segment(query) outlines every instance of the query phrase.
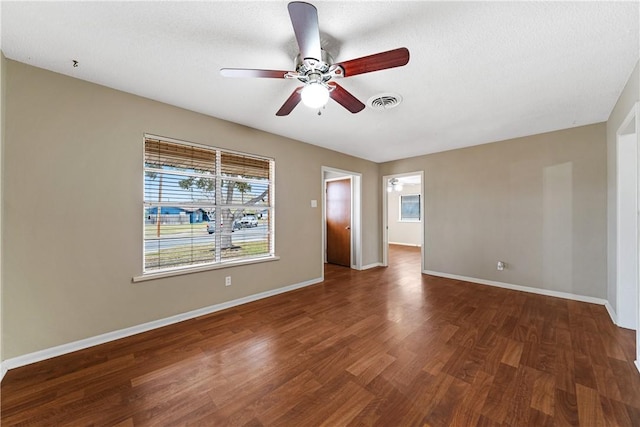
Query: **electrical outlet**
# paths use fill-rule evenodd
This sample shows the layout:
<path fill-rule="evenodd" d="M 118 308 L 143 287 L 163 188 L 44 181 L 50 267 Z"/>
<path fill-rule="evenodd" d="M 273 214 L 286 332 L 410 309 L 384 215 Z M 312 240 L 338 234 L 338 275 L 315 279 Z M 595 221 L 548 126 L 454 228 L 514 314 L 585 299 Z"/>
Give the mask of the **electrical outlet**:
<path fill-rule="evenodd" d="M 505 263 L 501 261 L 498 261 L 497 264 L 497 270 L 502 271 L 505 269 Z"/>
<path fill-rule="evenodd" d="M 226 276 L 225 279 L 225 286 L 231 286 L 232 282 L 231 280 L 231 276 Z"/>

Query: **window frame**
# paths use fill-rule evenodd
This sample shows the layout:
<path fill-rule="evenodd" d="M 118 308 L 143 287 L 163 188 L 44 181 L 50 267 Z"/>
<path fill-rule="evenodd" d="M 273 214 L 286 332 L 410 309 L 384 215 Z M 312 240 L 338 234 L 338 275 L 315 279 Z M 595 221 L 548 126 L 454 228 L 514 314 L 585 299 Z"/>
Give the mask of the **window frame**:
<path fill-rule="evenodd" d="M 407 194 L 399 194 L 398 204 L 399 210 L 398 222 L 417 223 L 421 222 L 422 218 L 421 198 L 421 194 L 417 193 L 409 193 Z M 403 218 L 403 197 L 416 197 L 417 195 L 418 218 Z"/>
<path fill-rule="evenodd" d="M 197 272 L 265 262 L 279 260 L 275 252 L 275 159 L 270 157 L 212 146 L 145 133 L 142 139 L 142 250 L 142 274 L 132 278 L 136 282 Z M 145 248 L 147 240 L 145 228 L 146 224 L 145 217 L 147 209 L 154 206 L 159 209 L 168 202 L 159 201 L 155 202 L 147 199 L 146 182 L 146 175 L 150 168 L 146 166 L 147 150 L 146 145 L 149 140 L 153 140 L 211 151 L 215 157 L 215 172 L 212 177 L 215 181 L 215 191 L 212 204 L 207 205 L 215 211 L 214 220 L 216 225 L 221 223 L 222 209 L 245 209 L 247 205 L 241 205 L 224 203 L 221 196 L 222 181 L 249 182 L 254 181 L 264 185 L 268 191 L 268 200 L 267 205 L 256 205 L 256 210 L 268 210 L 268 223 L 266 233 L 267 247 L 268 253 L 251 256 L 236 257 L 229 259 L 222 258 L 221 251 L 216 250 L 213 261 L 159 268 L 149 270 L 146 264 L 147 252 Z M 224 175 L 221 160 L 225 154 L 233 156 L 240 156 L 268 162 L 268 173 L 266 181 L 243 176 L 235 177 Z M 220 247 L 222 232 L 214 233 L 215 248 Z M 171 205 L 177 207 L 189 203 L 181 201 Z"/>

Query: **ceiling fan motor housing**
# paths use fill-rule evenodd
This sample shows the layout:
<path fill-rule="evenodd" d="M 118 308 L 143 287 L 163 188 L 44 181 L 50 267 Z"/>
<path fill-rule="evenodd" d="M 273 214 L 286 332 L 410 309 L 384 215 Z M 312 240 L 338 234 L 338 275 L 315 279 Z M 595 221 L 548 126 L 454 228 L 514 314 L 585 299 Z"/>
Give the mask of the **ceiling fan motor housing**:
<path fill-rule="evenodd" d="M 321 59 L 319 60 L 312 58 L 303 58 L 299 53 L 294 60 L 294 66 L 297 74 L 290 76 L 296 78 L 305 83 L 317 82 L 318 83 L 326 83 L 333 77 L 338 76 L 342 76 L 343 72 L 341 67 L 337 66 L 333 66 L 333 59 L 329 53 L 323 49 L 321 49 Z"/>

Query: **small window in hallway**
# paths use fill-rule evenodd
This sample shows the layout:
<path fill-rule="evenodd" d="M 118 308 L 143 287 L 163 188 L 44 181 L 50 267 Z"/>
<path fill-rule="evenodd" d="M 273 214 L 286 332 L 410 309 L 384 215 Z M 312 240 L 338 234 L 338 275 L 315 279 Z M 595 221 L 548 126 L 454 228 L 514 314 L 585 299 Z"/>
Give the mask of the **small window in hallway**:
<path fill-rule="evenodd" d="M 420 211 L 420 194 L 414 195 L 400 195 L 400 221 L 419 222 L 421 218 Z"/>

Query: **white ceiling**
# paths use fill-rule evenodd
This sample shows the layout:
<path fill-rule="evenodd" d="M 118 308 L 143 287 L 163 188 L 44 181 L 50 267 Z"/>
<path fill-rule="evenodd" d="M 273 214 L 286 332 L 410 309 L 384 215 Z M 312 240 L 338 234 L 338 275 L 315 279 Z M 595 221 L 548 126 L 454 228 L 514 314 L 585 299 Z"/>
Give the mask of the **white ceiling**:
<path fill-rule="evenodd" d="M 2 47 L 5 56 L 18 61 L 291 138 L 380 162 L 605 121 L 608 117 L 639 56 L 639 2 L 410 2 L 316 1 L 323 46 L 339 62 L 404 46 L 412 54 L 408 66 L 341 79 L 340 84 L 363 102 L 377 94 L 389 92 L 400 94 L 404 102 L 394 109 L 379 111 L 368 108 L 354 115 L 331 100 L 321 116 L 300 104 L 288 117 L 275 117 L 275 113 L 297 85 L 295 81 L 274 79 L 228 79 L 218 75 L 221 67 L 259 68 L 292 70 L 297 48 L 285 1 L 227 2 L 2 2 Z M 79 67 L 72 68 L 73 59 L 79 61 Z"/>

